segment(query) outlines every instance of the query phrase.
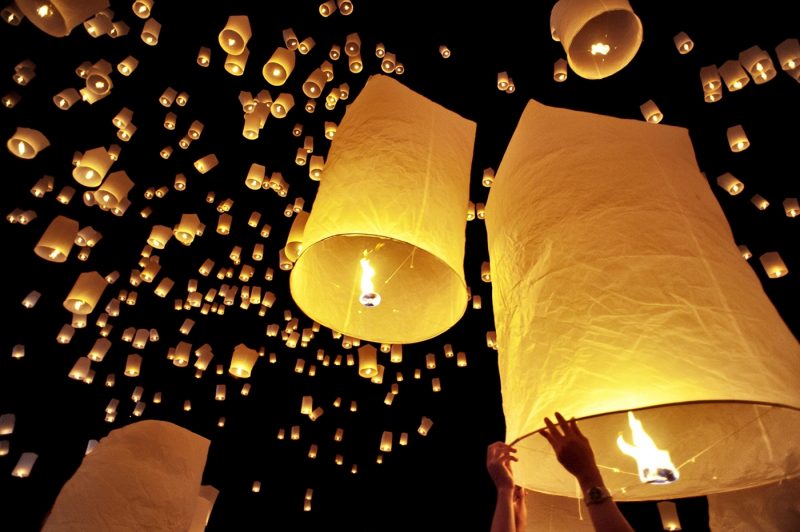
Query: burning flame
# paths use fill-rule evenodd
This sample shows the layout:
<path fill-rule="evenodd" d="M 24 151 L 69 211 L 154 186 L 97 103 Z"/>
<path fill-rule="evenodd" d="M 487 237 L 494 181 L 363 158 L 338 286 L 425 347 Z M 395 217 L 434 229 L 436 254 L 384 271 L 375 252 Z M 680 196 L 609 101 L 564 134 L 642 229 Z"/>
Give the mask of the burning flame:
<path fill-rule="evenodd" d="M 644 430 L 641 422 L 629 410 L 628 419 L 633 438 L 633 445 L 627 443 L 621 433 L 617 439 L 617 444 L 621 451 L 635 459 L 638 467 L 640 480 L 644 483 L 670 483 L 679 479 L 679 472 L 671 460 L 668 451 L 657 448 L 653 440 Z"/>
<path fill-rule="evenodd" d="M 359 298 L 360 303 L 367 307 L 373 307 L 379 305 L 381 300 L 380 294 L 376 293 L 372 279 L 375 273 L 374 269 L 371 265 L 369 259 L 362 257 L 360 263 L 362 272 L 361 279 L 361 294 Z"/>
<path fill-rule="evenodd" d="M 604 56 L 608 54 L 610 50 L 610 46 L 608 44 L 599 42 L 591 45 L 591 54 L 594 55 L 604 55 Z"/>

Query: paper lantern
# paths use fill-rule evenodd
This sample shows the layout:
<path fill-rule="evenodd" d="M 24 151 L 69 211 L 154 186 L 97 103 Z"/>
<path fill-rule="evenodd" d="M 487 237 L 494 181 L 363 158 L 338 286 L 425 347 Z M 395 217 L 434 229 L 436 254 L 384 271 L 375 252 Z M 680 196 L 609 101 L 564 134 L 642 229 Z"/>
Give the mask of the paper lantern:
<path fill-rule="evenodd" d="M 777 73 L 770 57 L 764 50 L 757 46 L 753 46 L 739 53 L 739 62 L 750 75 L 756 84 L 762 84 L 774 78 Z"/>
<path fill-rule="evenodd" d="M 652 100 L 649 100 L 640 106 L 640 110 L 642 114 L 646 121 L 654 124 L 658 123 L 663 119 L 663 115 L 658 107 Z"/>
<path fill-rule="evenodd" d="M 800 63 L 800 41 L 796 38 L 790 38 L 781 42 L 775 49 L 782 70 L 787 71 L 795 70 Z"/>
<path fill-rule="evenodd" d="M 142 359 L 141 355 L 133 353 L 135 354 L 129 354 L 127 358 L 124 374 L 130 377 L 134 377 L 139 376 L 141 368 Z"/>
<path fill-rule="evenodd" d="M 307 37 L 298 43 L 297 51 L 303 55 L 307 55 L 314 46 L 316 41 L 311 37 Z"/>
<path fill-rule="evenodd" d="M 208 67 L 210 63 L 210 57 L 211 55 L 210 48 L 206 47 L 201 47 L 198 52 L 197 61 L 198 65 L 202 67 Z"/>
<path fill-rule="evenodd" d="M 453 326 L 466 309 L 466 285 L 463 275 L 464 227 L 463 205 L 467 202 L 470 159 L 476 125 L 442 108 L 387 77 L 373 76 L 347 111 L 331 148 L 320 186 L 303 234 L 303 250 L 291 274 L 290 285 L 295 302 L 316 322 L 350 336 L 383 343 L 411 343 L 430 338 Z M 384 124 L 378 135 L 374 128 L 376 123 Z M 396 180 L 399 171 L 408 179 Z M 368 289 L 371 270 L 373 289 Z"/>
<path fill-rule="evenodd" d="M 732 152 L 737 153 L 745 150 L 751 145 L 741 125 L 735 125 L 727 129 L 727 138 L 729 146 Z"/>
<path fill-rule="evenodd" d="M 678 531 L 682 530 L 678 514 L 676 503 L 671 501 L 658 501 L 657 506 L 664 531 Z"/>
<path fill-rule="evenodd" d="M 7 142 L 7 149 L 14 155 L 22 159 L 32 159 L 41 151 L 50 145 L 49 140 L 39 131 L 34 129 L 18 127 L 14 133 Z"/>
<path fill-rule="evenodd" d="M 230 374 L 237 377 L 246 378 L 250 377 L 254 365 L 258 357 L 258 353 L 256 350 L 249 348 L 243 344 L 238 344 L 234 349 L 234 350 L 229 371 Z"/>
<path fill-rule="evenodd" d="M 262 74 L 266 81 L 274 86 L 280 86 L 284 84 L 294 69 L 295 61 L 295 53 L 290 49 L 279 47 L 275 51 L 262 69 Z"/>
<path fill-rule="evenodd" d="M 329 16 L 337 10 L 337 6 L 335 0 L 327 0 L 319 5 L 319 12 L 321 16 L 325 17 Z"/>
<path fill-rule="evenodd" d="M 80 93 L 74 88 L 69 88 L 60 92 L 53 97 L 54 104 L 61 110 L 68 110 L 74 104 L 81 99 Z"/>
<path fill-rule="evenodd" d="M 353 73 L 358 73 L 362 71 L 363 67 L 363 63 L 360 54 L 354 55 L 348 55 L 348 64 L 349 70 Z"/>
<path fill-rule="evenodd" d="M 553 39 L 561 42 L 567 55 L 568 63 L 579 76 L 589 79 L 600 79 L 610 76 L 625 67 L 637 53 L 643 37 L 642 25 L 627 0 L 558 0 L 551 11 L 550 23 Z"/>
<path fill-rule="evenodd" d="M 782 277 L 788 274 L 788 269 L 780 256 L 778 252 L 769 252 L 760 256 L 759 259 L 763 267 L 769 278 L 773 278 L 773 279 Z"/>
<path fill-rule="evenodd" d="M 711 65 L 700 68 L 700 77 L 704 94 L 704 100 L 708 103 L 712 103 L 718 101 L 722 98 L 722 82 L 720 76 L 719 71 L 715 65 Z"/>
<path fill-rule="evenodd" d="M 67 310 L 76 314 L 86 315 L 90 314 L 96 305 L 104 290 L 107 284 L 104 278 L 95 271 L 90 272 L 84 272 L 80 274 L 63 304 Z"/>
<path fill-rule="evenodd" d="M 294 105 L 294 98 L 291 93 L 281 93 L 275 100 L 270 107 L 270 113 L 277 118 L 284 118 L 288 112 Z"/>
<path fill-rule="evenodd" d="M 99 186 L 113 162 L 109 155 L 108 151 L 102 147 L 98 147 L 86 151 L 80 159 L 77 166 L 72 171 L 73 178 L 81 185 L 92 188 Z"/>
<path fill-rule="evenodd" d="M 553 76 L 554 80 L 558 82 L 562 82 L 566 81 L 568 74 L 568 63 L 566 59 L 560 58 L 554 64 L 554 71 Z"/>
<path fill-rule="evenodd" d="M 501 384 L 508 439 L 518 449 L 514 480 L 527 489 L 575 497 L 575 481 L 556 460 L 547 441 L 536 433 L 556 410 L 579 419 L 581 429 L 591 442 L 605 482 L 617 500 L 667 499 L 727 491 L 795 476 L 800 472 L 796 443 L 800 412 L 800 347 L 766 296 L 752 269 L 741 259 L 724 216 L 698 168 L 687 130 L 670 126 L 654 128 L 640 122 L 547 107 L 533 101 L 528 104 L 504 156 L 487 203 L 487 228 Z M 641 483 L 634 459 L 622 453 L 615 440 L 628 441 L 631 430 L 644 429 L 657 449 L 667 451 L 676 468 L 650 483 Z M 547 162 L 566 145 L 576 147 L 555 166 Z M 618 210 L 621 201 L 634 208 Z"/>
<path fill-rule="evenodd" d="M 71 369 L 68 375 L 71 379 L 82 381 L 86 378 L 91 368 L 90 369 L 91 362 L 89 358 L 85 357 L 79 357 Z"/>
<path fill-rule="evenodd" d="M 204 174 L 218 165 L 218 160 L 215 154 L 212 153 L 203 157 L 199 159 L 194 162 L 194 167 L 199 173 Z"/>
<path fill-rule="evenodd" d="M 769 203 L 765 198 L 758 194 L 755 194 L 751 199 L 751 203 L 758 209 L 762 211 L 768 209 Z"/>
<path fill-rule="evenodd" d="M 246 47 L 240 55 L 228 54 L 225 61 L 224 66 L 225 70 L 232 75 L 239 76 L 243 75 L 249 55 L 249 51 Z"/>
<path fill-rule="evenodd" d="M 141 34 L 141 40 L 150 46 L 154 46 L 158 44 L 159 37 L 161 28 L 161 24 L 153 18 L 149 18 L 144 25 Z"/>
<path fill-rule="evenodd" d="M 35 253 L 42 258 L 54 262 L 65 262 L 68 256 L 79 229 L 79 222 L 60 215 L 54 218 L 45 231 L 34 248 Z"/>
<path fill-rule="evenodd" d="M 673 41 L 679 53 L 682 55 L 688 54 L 694 48 L 694 43 L 690 37 L 684 32 L 680 32 L 673 37 Z"/>
<path fill-rule="evenodd" d="M 430 430 L 434 422 L 429 418 L 425 416 L 422 416 L 420 425 L 417 430 L 418 433 L 423 436 L 426 436 Z"/>
<path fill-rule="evenodd" d="M 731 195 L 736 195 L 742 192 L 744 188 L 744 184 L 731 174 L 727 172 L 717 177 L 716 181 L 718 185 L 724 189 Z"/>
<path fill-rule="evenodd" d="M 14 3 L 11 4 L 3 8 L 0 12 L 0 16 L 4 21 L 13 26 L 18 26 L 24 17 L 24 16 Z"/>
<path fill-rule="evenodd" d="M 54 37 L 63 37 L 68 35 L 72 29 L 110 6 L 108 0 L 49 0 L 45 2 L 38 0 L 16 0 L 16 6 L 37 28 Z"/>
<path fill-rule="evenodd" d="M 138 17 L 142 19 L 147 19 L 151 15 L 151 11 L 153 6 L 153 0 L 135 0 L 132 5 L 132 10 L 134 14 Z"/>
<path fill-rule="evenodd" d="M 718 70 L 721 77 L 729 91 L 734 92 L 743 88 L 748 84 L 750 80 L 746 72 L 737 60 L 728 60 L 720 66 Z"/>
<path fill-rule="evenodd" d="M 800 203 L 798 202 L 798 198 L 786 198 L 783 202 L 784 211 L 787 217 L 794 218 L 800 215 Z"/>
<path fill-rule="evenodd" d="M 91 454 L 85 457 L 76 471 L 61 489 L 42 529 L 45 532 L 73 529 L 80 530 L 101 530 L 118 527 L 129 530 L 151 530 L 161 528 L 176 530 L 190 530 L 208 452 L 209 440 L 174 424 L 163 421 L 143 420 L 112 431 L 98 443 Z M 149 503 L 143 505 L 130 503 L 145 494 Z"/>
<path fill-rule="evenodd" d="M 197 214 L 192 213 L 190 214 L 183 214 L 179 223 L 174 230 L 174 234 L 178 241 L 187 246 L 191 244 L 200 229 L 201 223 Z"/>
<path fill-rule="evenodd" d="M 16 477 L 21 478 L 25 478 L 29 476 L 38 457 L 38 454 L 31 452 L 23 452 L 21 455 L 11 474 Z"/>
<path fill-rule="evenodd" d="M 226 53 L 236 56 L 241 54 L 245 51 L 247 43 L 252 35 L 249 19 L 246 15 L 240 15 L 236 16 L 229 16 L 225 26 L 218 36 L 218 40 L 221 47 Z"/>
<path fill-rule="evenodd" d="M 320 69 L 318 68 L 311 72 L 311 73 L 303 84 L 302 89 L 305 95 L 310 98 L 316 98 L 320 96 L 327 80 L 325 73 Z"/>
<path fill-rule="evenodd" d="M 112 209 L 116 207 L 127 197 L 127 193 L 131 190 L 134 184 L 124 171 L 117 171 L 108 175 L 95 193 L 95 198 L 102 210 Z"/>

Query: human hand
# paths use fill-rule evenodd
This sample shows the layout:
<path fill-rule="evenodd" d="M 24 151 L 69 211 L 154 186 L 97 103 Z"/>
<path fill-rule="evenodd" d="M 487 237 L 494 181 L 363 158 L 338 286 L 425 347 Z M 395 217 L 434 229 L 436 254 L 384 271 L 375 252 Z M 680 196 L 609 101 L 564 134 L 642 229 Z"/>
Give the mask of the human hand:
<path fill-rule="evenodd" d="M 511 462 L 519 460 L 511 453 L 516 453 L 516 449 L 506 443 L 498 441 L 491 444 L 487 447 L 487 459 L 486 463 L 488 472 L 494 483 L 497 491 L 506 490 L 510 491 L 514 489 L 513 473 L 511 467 Z"/>
<path fill-rule="evenodd" d="M 526 495 L 526 489 L 518 485 L 514 485 L 513 499 L 515 523 L 515 528 L 517 532 L 524 532 L 526 529 L 527 518 Z"/>
<path fill-rule="evenodd" d="M 540 432 L 548 441 L 552 447 L 559 462 L 572 474 L 576 477 L 581 484 L 603 484 L 589 440 L 583 435 L 577 425 L 575 418 L 567 420 L 557 411 L 555 415 L 558 425 L 554 424 L 548 417 L 544 419 L 546 428 Z"/>

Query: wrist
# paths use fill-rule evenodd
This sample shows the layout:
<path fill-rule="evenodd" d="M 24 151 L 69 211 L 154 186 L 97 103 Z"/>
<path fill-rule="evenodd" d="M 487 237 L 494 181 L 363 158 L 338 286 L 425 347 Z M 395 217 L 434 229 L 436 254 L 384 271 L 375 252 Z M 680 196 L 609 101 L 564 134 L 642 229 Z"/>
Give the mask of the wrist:
<path fill-rule="evenodd" d="M 581 487 L 584 491 L 594 486 L 604 486 L 604 482 L 599 470 L 593 470 L 595 471 L 590 471 L 576 475 L 576 479 L 577 479 Z"/>

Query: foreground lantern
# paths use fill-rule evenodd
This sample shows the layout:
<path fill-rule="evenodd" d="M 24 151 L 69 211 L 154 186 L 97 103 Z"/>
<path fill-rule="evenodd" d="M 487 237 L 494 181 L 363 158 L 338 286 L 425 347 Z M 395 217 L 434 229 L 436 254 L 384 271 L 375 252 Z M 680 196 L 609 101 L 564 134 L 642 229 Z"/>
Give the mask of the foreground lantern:
<path fill-rule="evenodd" d="M 637 53 L 643 37 L 642 25 L 627 0 L 559 0 L 553 7 L 550 20 L 552 38 L 561 42 L 567 55 L 568 64 L 578 75 L 587 79 L 600 79 L 610 76 L 625 67 Z"/>
<path fill-rule="evenodd" d="M 575 497 L 575 482 L 554 457 L 547 441 L 536 433 L 556 410 L 578 419 L 582 432 L 589 438 L 609 489 L 618 500 L 670 499 L 734 490 L 800 475 L 800 373 L 800 347 L 765 294 L 758 277 L 738 251 L 725 218 L 697 164 L 685 129 L 552 108 L 530 101 L 509 144 L 488 199 L 486 218 L 501 385 L 508 438 L 518 450 L 514 481 L 531 490 Z M 637 463 L 617 446 L 618 436 L 632 442 L 627 412 L 631 410 L 658 450 L 668 451 L 675 468 L 675 482 L 641 483 Z M 566 146 L 574 147 L 556 166 L 548 162 Z M 657 463 L 647 470 L 664 469 Z"/>
<path fill-rule="evenodd" d="M 108 0 L 17 0 L 16 4 L 19 9 L 33 24 L 46 33 L 55 37 L 63 37 L 68 35 L 72 29 L 110 6 Z"/>
<path fill-rule="evenodd" d="M 467 301 L 463 267 L 465 220 L 463 210 L 468 200 L 469 177 L 475 125 L 419 95 L 389 77 L 378 75 L 371 78 L 348 109 L 332 143 L 313 207 L 303 232 L 303 250 L 292 271 L 289 287 L 296 302 L 311 319 L 343 334 L 380 343 L 411 343 L 428 339 L 450 328 L 464 313 Z M 381 296 L 364 298 L 362 280 L 372 272 L 373 293 Z M 362 259 L 367 259 L 368 267 L 364 269 Z"/>

